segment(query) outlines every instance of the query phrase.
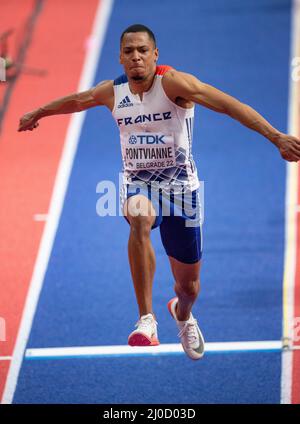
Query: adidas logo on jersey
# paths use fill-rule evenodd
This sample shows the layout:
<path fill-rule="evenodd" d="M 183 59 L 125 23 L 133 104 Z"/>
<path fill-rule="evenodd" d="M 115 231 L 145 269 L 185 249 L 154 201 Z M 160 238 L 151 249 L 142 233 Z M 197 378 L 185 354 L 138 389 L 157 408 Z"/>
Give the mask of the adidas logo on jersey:
<path fill-rule="evenodd" d="M 126 96 L 119 104 L 117 108 L 119 109 L 120 108 L 128 107 L 133 106 L 133 104 L 130 100 L 128 96 Z"/>

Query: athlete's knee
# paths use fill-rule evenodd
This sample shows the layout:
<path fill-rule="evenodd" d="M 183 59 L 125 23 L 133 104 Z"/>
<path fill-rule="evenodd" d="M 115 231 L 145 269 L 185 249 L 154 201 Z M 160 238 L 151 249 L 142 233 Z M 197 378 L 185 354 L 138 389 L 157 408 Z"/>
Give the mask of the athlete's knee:
<path fill-rule="evenodd" d="M 152 218 L 156 216 L 156 212 L 151 202 L 148 198 L 143 195 L 137 195 L 129 198 L 125 203 L 123 209 L 124 217 L 125 215 L 128 219 L 141 216 L 144 217 L 152 217 Z"/>
<path fill-rule="evenodd" d="M 175 291 L 178 296 L 183 296 L 189 298 L 195 298 L 198 296 L 200 289 L 200 280 L 198 279 L 180 279 L 182 280 L 177 280 L 175 283 L 175 288 L 174 286 Z"/>
<path fill-rule="evenodd" d="M 151 230 L 153 223 L 153 218 L 151 217 L 139 216 L 135 217 L 131 217 L 130 220 L 130 224 L 131 232 L 133 236 L 141 241 L 146 240 L 144 239 L 149 238 Z"/>

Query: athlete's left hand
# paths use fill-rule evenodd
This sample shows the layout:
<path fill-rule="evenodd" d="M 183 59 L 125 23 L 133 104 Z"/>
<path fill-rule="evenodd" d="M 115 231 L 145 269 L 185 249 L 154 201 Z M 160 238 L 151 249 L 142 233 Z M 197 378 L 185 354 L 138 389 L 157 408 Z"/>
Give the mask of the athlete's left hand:
<path fill-rule="evenodd" d="M 284 159 L 290 162 L 298 162 L 300 159 L 300 140 L 296 137 L 286 134 L 281 133 L 276 143 L 277 146 L 283 159 Z"/>
<path fill-rule="evenodd" d="M 39 126 L 38 120 L 38 116 L 36 111 L 32 111 L 27 113 L 20 118 L 18 131 L 24 131 L 29 130 L 31 131 Z"/>

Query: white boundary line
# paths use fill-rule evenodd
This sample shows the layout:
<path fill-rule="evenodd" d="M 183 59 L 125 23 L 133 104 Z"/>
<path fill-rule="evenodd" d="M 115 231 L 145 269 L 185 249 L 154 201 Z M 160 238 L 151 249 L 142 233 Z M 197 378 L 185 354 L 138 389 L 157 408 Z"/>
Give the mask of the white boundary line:
<path fill-rule="evenodd" d="M 283 344 L 290 345 L 293 338 L 294 298 L 296 261 L 297 245 L 296 247 L 297 224 L 297 210 L 298 206 L 297 202 L 298 182 L 298 163 L 287 163 L 286 195 L 285 208 L 285 249 L 284 270 L 283 293 Z M 299 83 L 292 80 L 292 61 L 293 57 L 300 56 L 300 0 L 293 0 L 291 15 L 291 49 L 290 53 L 289 88 L 288 133 L 299 136 L 298 132 L 299 112 L 298 108 L 299 100 Z M 292 378 L 292 361 L 293 357 L 292 350 L 283 351 L 282 358 L 281 389 L 281 404 L 291 404 Z"/>
<path fill-rule="evenodd" d="M 27 359 L 43 359 L 77 357 L 77 358 L 91 356 L 103 357 L 122 356 L 141 356 L 169 354 L 184 354 L 184 352 L 181 344 L 162 344 L 158 346 L 146 347 L 132 347 L 127 345 L 97 346 L 72 347 L 52 348 L 39 348 L 27 349 L 25 357 Z M 276 351 L 281 351 L 282 347 L 282 341 L 247 341 L 243 342 L 230 342 L 206 343 L 205 348 L 206 353 L 212 352 L 217 353 L 235 352 Z"/>
<path fill-rule="evenodd" d="M 57 173 L 51 200 L 49 214 L 42 237 L 34 269 L 27 296 L 18 333 L 11 363 L 6 382 L 2 399 L 2 403 L 7 404 L 12 403 L 21 365 L 29 336 L 33 320 L 43 283 L 63 206 L 64 200 L 73 163 L 81 131 L 85 116 L 85 112 L 78 114 L 73 114 L 71 117 L 62 154 Z M 84 91 L 92 86 L 97 66 L 101 52 L 108 23 L 113 5 L 113 0 L 99 0 L 97 11 L 93 24 L 92 37 L 94 43 L 92 48 L 87 50 L 86 56 L 78 88 L 78 91 Z"/>

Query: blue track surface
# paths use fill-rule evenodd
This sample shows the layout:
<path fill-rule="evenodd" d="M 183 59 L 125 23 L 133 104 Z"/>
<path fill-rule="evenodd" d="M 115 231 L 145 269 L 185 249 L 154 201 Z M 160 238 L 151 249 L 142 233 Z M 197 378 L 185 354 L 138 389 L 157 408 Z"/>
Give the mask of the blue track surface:
<path fill-rule="evenodd" d="M 196 114 L 193 149 L 200 179 L 205 181 L 205 211 L 202 292 L 194 310 L 207 341 L 279 340 L 281 336 L 282 314 L 282 281 L 283 259 L 285 166 L 274 147 L 266 140 L 227 117 L 199 107 Z M 127 261 L 128 225 L 122 217 L 99 218 L 96 213 L 96 184 L 103 179 L 117 182 L 121 163 L 118 132 L 108 111 L 98 108 L 88 111 L 83 128 L 58 231 L 27 348 L 127 344 L 127 337 L 138 317 L 134 294 Z M 216 0 L 209 2 L 196 0 L 183 3 L 178 1 L 152 1 L 151 7 L 156 17 L 149 13 L 149 2 L 133 0 L 129 2 L 116 1 L 114 7 L 95 81 L 114 78 L 123 72 L 118 62 L 119 35 L 128 24 L 140 22 L 150 26 L 156 35 L 161 56 L 160 62 L 193 74 L 257 109 L 278 129 L 286 132 L 287 116 L 289 49 L 290 41 L 290 0 Z M 209 355 L 202 361 L 195 363 L 182 356 L 166 357 L 24 361 L 14 399 L 14 403 L 132 403 L 278 403 L 280 396 L 280 353 L 237 353 L 228 355 Z M 173 281 L 157 229 L 152 240 L 158 257 L 153 300 L 159 326 L 160 343 L 177 343 L 177 330 L 165 306 L 173 294 Z"/>
<path fill-rule="evenodd" d="M 258 353 L 244 354 L 221 355 L 208 355 L 205 360 L 196 364 L 185 357 L 171 357 L 128 359 L 120 358 L 93 360 L 89 359 L 77 360 L 26 361 L 19 383 L 18 394 L 19 402 L 34 403 L 164 403 L 172 404 L 193 403 L 277 403 L 280 395 L 280 387 L 271 383 L 280 380 L 280 365 L 281 355 L 277 353 L 262 354 Z"/>

